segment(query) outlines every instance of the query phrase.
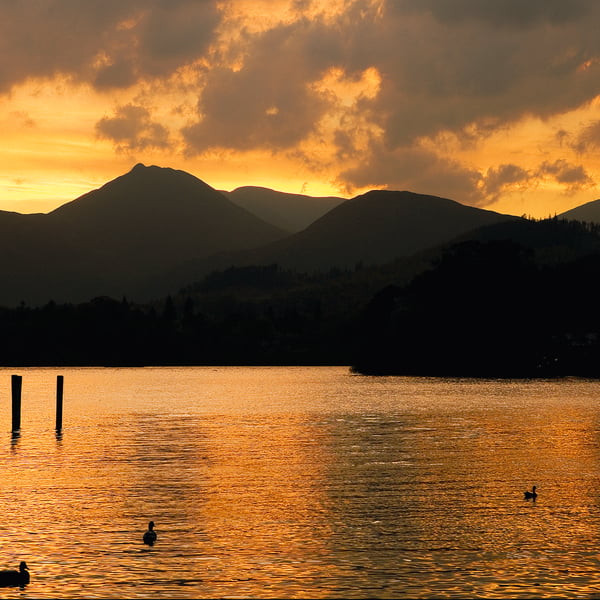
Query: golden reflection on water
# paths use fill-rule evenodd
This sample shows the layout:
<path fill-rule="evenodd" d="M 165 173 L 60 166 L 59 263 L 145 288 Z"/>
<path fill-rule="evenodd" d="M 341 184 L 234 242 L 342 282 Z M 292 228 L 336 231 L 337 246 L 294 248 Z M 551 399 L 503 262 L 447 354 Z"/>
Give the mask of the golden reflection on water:
<path fill-rule="evenodd" d="M 600 597 L 599 556 L 599 384 L 592 382 L 506 382 L 355 377 L 343 369 L 237 369 L 72 369 L 65 373 L 65 412 L 61 436 L 52 429 L 55 369 L 25 370 L 22 428 L 18 435 L 10 434 L 10 414 L 0 414 L 5 443 L 0 449 L 2 476 L 0 535 L 1 568 L 14 568 L 25 558 L 33 578 L 26 590 L 8 590 L 6 597 L 133 598 L 259 597 L 265 598 Z M 155 520 L 159 541 L 150 549 L 140 541 L 149 520 Z M 523 490 L 538 486 L 537 502 L 523 500 Z"/>
<path fill-rule="evenodd" d="M 324 457 L 320 451 L 319 437 L 323 434 L 304 421 L 303 415 L 283 415 L 277 418 L 261 415 L 226 424 L 225 436 L 221 425 L 218 429 L 210 428 L 207 441 L 209 459 L 205 477 L 206 489 L 200 517 L 205 526 L 211 546 L 218 549 L 226 559 L 211 565 L 218 570 L 219 579 L 248 581 L 250 585 L 239 584 L 242 593 L 248 593 L 257 586 L 265 586 L 264 595 L 269 596 L 268 588 L 271 580 L 293 580 L 295 587 L 309 594 L 315 582 L 324 577 L 336 577 L 336 566 L 329 564 L 327 540 L 332 536 L 323 494 Z M 218 585 L 210 592 L 218 593 Z"/>

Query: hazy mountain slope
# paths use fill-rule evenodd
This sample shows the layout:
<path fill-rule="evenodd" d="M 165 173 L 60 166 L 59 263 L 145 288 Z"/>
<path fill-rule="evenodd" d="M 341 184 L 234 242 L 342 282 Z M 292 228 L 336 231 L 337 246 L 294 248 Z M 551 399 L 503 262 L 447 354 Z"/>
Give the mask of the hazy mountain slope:
<path fill-rule="evenodd" d="M 563 219 L 576 220 L 595 223 L 600 223 L 600 199 L 598 199 L 584 204 L 557 215 L 557 217 Z"/>
<path fill-rule="evenodd" d="M 58 302 L 86 300 L 94 296 L 103 295 L 139 297 L 165 294 L 169 291 L 161 288 L 161 273 L 187 260 L 201 258 L 216 252 L 239 250 L 264 244 L 282 237 L 285 233 L 231 202 L 224 196 L 200 180 L 182 171 L 138 165 L 128 173 L 46 215 L 22 215 L 7 213 L 0 215 L 0 266 L 9 284 L 0 288 L 0 304 L 13 305 L 23 300 L 32 304 L 44 303 L 52 299 Z"/>
<path fill-rule="evenodd" d="M 302 231 L 291 235 L 257 217 L 192 175 L 171 169 L 138 165 L 128 173 L 47 214 L 24 215 L 0 211 L 0 266 L 5 278 L 0 290 L 0 305 L 15 306 L 22 300 L 33 305 L 44 304 L 52 299 L 58 302 L 79 302 L 103 295 L 139 301 L 165 296 L 200 279 L 212 270 L 236 266 L 274 264 L 307 271 L 352 268 L 357 264 L 380 265 L 435 248 L 466 235 L 527 237 L 540 234 L 523 227 L 508 234 L 492 228 L 525 221 L 521 218 L 463 205 L 452 200 L 404 191 L 375 191 L 341 202 Z M 540 253 L 559 255 L 575 251 L 569 241 L 540 245 Z"/>
<path fill-rule="evenodd" d="M 353 267 L 356 263 L 373 264 L 382 264 L 450 240 L 460 234 L 483 225 L 517 218 L 464 205 L 451 200 L 404 191 L 386 191 L 376 190 L 343 202 L 301 232 L 235 258 L 229 257 L 233 265 L 237 259 L 245 264 L 260 264 L 277 263 L 284 266 L 310 270 L 337 267 Z"/>
<path fill-rule="evenodd" d="M 597 232 L 577 221 L 571 223 L 557 216 L 556 218 L 534 221 L 522 218 L 497 223 L 472 230 L 452 240 L 448 245 L 468 241 L 492 242 L 497 241 L 509 241 L 529 249 L 533 252 L 537 264 L 552 264 L 563 263 L 600 252 L 600 238 Z"/>
<path fill-rule="evenodd" d="M 389 285 L 374 296 L 361 315 L 354 368 L 361 373 L 388 375 L 424 375 L 464 377 L 510 377 L 599 376 L 600 338 L 598 331 L 596 280 L 600 265 L 600 229 L 578 221 L 569 221 L 556 218 L 541 221 L 521 220 L 489 226 L 466 235 L 463 240 L 448 245 L 438 253 L 431 266 L 407 284 Z"/>
<path fill-rule="evenodd" d="M 299 194 L 285 193 L 262 187 L 244 186 L 229 192 L 223 192 L 231 201 L 263 219 L 291 233 L 295 233 L 301 231 L 336 206 L 344 202 L 345 198 L 335 197 L 316 197 Z"/>

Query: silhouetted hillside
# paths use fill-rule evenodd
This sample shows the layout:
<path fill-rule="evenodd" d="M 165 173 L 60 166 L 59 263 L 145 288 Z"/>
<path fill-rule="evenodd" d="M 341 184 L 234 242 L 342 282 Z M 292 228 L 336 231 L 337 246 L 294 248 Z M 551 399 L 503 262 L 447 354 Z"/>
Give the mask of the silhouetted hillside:
<path fill-rule="evenodd" d="M 108 251 L 114 258 L 125 259 L 136 263 L 141 260 L 151 261 L 154 269 L 162 269 L 174 262 L 227 250 L 252 248 L 269 238 L 273 239 L 285 235 L 281 230 L 257 218 L 226 199 L 223 195 L 189 173 L 170 169 L 137 165 L 131 172 L 108 183 L 101 188 L 60 207 L 47 216 L 52 227 L 75 242 L 82 251 L 99 252 L 105 257 Z"/>
<path fill-rule="evenodd" d="M 38 308 L 25 306 L 0 310 L 0 365 L 260 365 L 350 364 L 363 373 L 444 376 L 523 377 L 578 375 L 600 378 L 600 320 L 596 299 L 597 276 L 600 271 L 600 253 L 592 251 L 570 258 L 569 243 L 581 248 L 576 231 L 585 239 L 599 232 L 577 222 L 551 221 L 531 222 L 532 244 L 520 244 L 508 239 L 466 240 L 448 245 L 435 257 L 429 253 L 429 266 L 416 255 L 383 265 L 308 274 L 272 265 L 229 268 L 209 275 L 172 296 L 145 305 L 124 300 L 102 297 L 76 305 L 50 303 Z M 553 230 L 556 248 L 550 243 Z"/>
<path fill-rule="evenodd" d="M 233 203 L 220 193 L 190 174 L 170 169 L 137 165 L 128 173 L 46 215 L 18 215 L 7 213 L 0 215 L 0 266 L 9 285 L 0 288 L 0 304 L 14 305 L 22 301 L 36 304 L 50 301 L 82 301 L 98 295 L 127 296 L 142 299 L 166 294 L 169 290 L 163 287 L 163 273 L 184 262 L 205 257 L 213 253 L 251 248 L 285 236 L 284 232 Z"/>
<path fill-rule="evenodd" d="M 315 197 L 299 194 L 294 194 L 275 191 L 264 187 L 244 186 L 229 192 L 223 192 L 230 200 L 266 221 L 278 227 L 291 233 L 299 232 L 307 227 L 330 210 L 345 201 L 345 198 L 333 197 Z"/>
<path fill-rule="evenodd" d="M 577 258 L 600 251 L 600 226 L 595 224 L 563 219 L 558 217 L 547 219 L 539 220 L 523 219 L 514 219 L 488 225 L 471 230 L 451 240 L 449 245 L 469 241 L 489 242 L 502 241 L 509 241 L 531 250 L 537 264 L 551 264 L 568 262 Z M 427 254 L 432 257 L 444 251 L 444 247 L 432 247 Z"/>
<path fill-rule="evenodd" d="M 326 271 L 333 268 L 352 269 L 358 264 L 373 265 L 389 263 L 397 258 L 407 257 L 426 248 L 439 245 L 479 226 L 520 218 L 463 205 L 451 200 L 408 192 L 373 191 L 341 203 L 304 230 L 269 244 L 241 252 L 219 253 L 206 258 L 182 264 L 165 274 L 163 287 L 175 290 L 200 279 L 212 271 L 244 266 L 277 264 L 302 271 Z"/>
<path fill-rule="evenodd" d="M 43 305 L 49 301 L 81 303 L 97 296 L 126 297 L 135 302 L 144 302 L 170 294 L 201 279 L 213 271 L 236 267 L 278 264 L 282 269 L 325 273 L 332 269 L 351 270 L 355 268 L 388 264 L 398 259 L 406 260 L 404 278 L 421 270 L 443 245 L 462 239 L 509 239 L 531 243 L 533 238 L 549 235 L 552 241 L 536 246 L 537 258 L 570 260 L 591 250 L 596 238 L 577 232 L 568 240 L 568 227 L 551 232 L 552 223 L 532 228 L 529 220 L 463 205 L 447 199 L 408 192 L 375 191 L 341 202 L 302 231 L 290 236 L 227 199 L 224 195 L 188 173 L 171 169 L 138 165 L 128 173 L 48 214 L 23 215 L 0 211 L 0 265 L 6 281 L 0 289 L 0 305 L 15 306 L 22 301 L 30 305 Z"/>
<path fill-rule="evenodd" d="M 518 218 L 468 206 L 451 200 L 409 192 L 385 191 L 372 191 L 341 203 L 303 231 L 242 255 L 229 256 L 215 267 L 224 268 L 228 259 L 231 264 L 240 265 L 277 263 L 283 266 L 303 270 L 326 270 L 332 268 L 353 268 L 358 262 L 366 265 L 383 264 L 450 240 L 463 233 L 484 225 Z"/>
<path fill-rule="evenodd" d="M 594 223 L 600 223 L 600 200 L 594 200 L 557 215 L 559 219 L 575 220 Z"/>
<path fill-rule="evenodd" d="M 600 268 L 600 229 L 580 223 L 551 219 L 540 222 L 513 223 L 481 229 L 480 235 L 447 246 L 431 268 L 420 273 L 409 284 L 389 285 L 376 295 L 358 320 L 354 369 L 362 373 L 377 374 L 488 377 L 541 377 L 570 375 L 600 377 L 600 321 L 595 300 L 596 281 Z"/>

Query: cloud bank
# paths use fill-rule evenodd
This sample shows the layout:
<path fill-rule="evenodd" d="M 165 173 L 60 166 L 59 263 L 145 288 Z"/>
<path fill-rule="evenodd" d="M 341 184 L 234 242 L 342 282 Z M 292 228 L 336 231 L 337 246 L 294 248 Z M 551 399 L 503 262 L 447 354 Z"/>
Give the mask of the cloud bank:
<path fill-rule="evenodd" d="M 29 81 L 62 77 L 106 97 L 111 111 L 98 116 L 94 133 L 99 139 L 110 140 L 118 153 L 158 148 L 196 157 L 215 150 L 243 154 L 259 150 L 296 159 L 309 169 L 324 170 L 346 191 L 372 186 L 437 193 L 476 205 L 487 205 L 506 192 L 525 191 L 550 181 L 565 193 L 595 185 L 594 173 L 599 167 L 588 155 L 600 147 L 600 121 L 597 117 L 563 127 L 553 138 L 561 140 L 559 155 L 545 156 L 543 150 L 526 165 L 513 157 L 499 157 L 494 164 L 479 164 L 464 157 L 500 133 L 531 119 L 542 123 L 597 104 L 600 92 L 600 4 L 593 0 L 376 0 L 261 2 L 189 0 L 27 0 L 22 2 L 0 1 L 0 97 L 10 97 L 12 89 Z"/>

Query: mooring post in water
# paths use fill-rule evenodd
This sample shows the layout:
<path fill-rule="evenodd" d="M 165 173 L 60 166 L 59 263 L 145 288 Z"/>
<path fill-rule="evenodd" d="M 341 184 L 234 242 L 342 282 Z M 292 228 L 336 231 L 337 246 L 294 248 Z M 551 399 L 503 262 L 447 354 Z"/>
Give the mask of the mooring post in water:
<path fill-rule="evenodd" d="M 21 402 L 22 380 L 22 376 L 18 375 L 12 375 L 11 381 L 12 385 L 12 431 L 15 432 L 20 430 L 21 418 Z"/>
<path fill-rule="evenodd" d="M 62 429 L 63 401 L 63 386 L 64 378 L 62 375 L 58 375 L 57 378 L 56 401 L 56 430 L 59 431 Z"/>

